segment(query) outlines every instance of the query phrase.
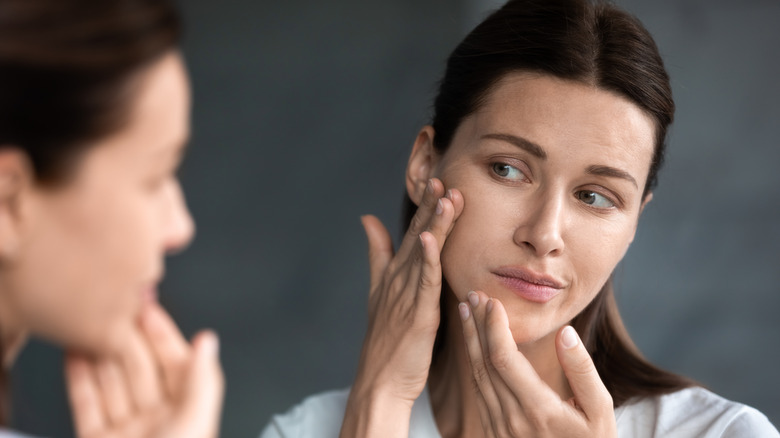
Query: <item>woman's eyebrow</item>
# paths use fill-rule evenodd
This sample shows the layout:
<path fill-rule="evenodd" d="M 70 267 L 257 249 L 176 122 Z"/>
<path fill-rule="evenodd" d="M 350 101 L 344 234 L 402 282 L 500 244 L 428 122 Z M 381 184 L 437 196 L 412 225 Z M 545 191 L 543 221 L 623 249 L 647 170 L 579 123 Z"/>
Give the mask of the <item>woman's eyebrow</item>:
<path fill-rule="evenodd" d="M 587 168 L 586 172 L 589 174 L 602 176 L 619 178 L 624 179 L 630 182 L 637 188 L 639 187 L 635 179 L 628 173 L 622 170 L 613 167 L 601 165 L 592 165 Z"/>
<path fill-rule="evenodd" d="M 482 136 L 481 139 L 493 139 L 510 143 L 543 160 L 547 159 L 547 155 L 545 152 L 539 145 L 521 137 L 509 134 L 499 133 L 490 133 Z"/>
<path fill-rule="evenodd" d="M 547 156 L 546 152 L 539 145 L 524 138 L 510 134 L 502 133 L 490 133 L 482 136 L 481 139 L 492 139 L 507 142 L 522 149 L 540 159 L 545 160 Z M 586 172 L 589 174 L 608 177 L 620 178 L 628 181 L 638 188 L 636 180 L 628 173 L 622 170 L 612 167 L 604 165 L 592 165 L 587 168 Z"/>

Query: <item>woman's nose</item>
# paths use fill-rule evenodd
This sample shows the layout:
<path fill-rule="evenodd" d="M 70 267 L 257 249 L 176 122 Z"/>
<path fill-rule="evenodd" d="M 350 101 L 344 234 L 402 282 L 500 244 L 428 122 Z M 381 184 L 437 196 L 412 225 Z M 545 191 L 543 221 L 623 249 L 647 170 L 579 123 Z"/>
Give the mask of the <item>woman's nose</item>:
<path fill-rule="evenodd" d="M 514 240 L 517 245 L 531 250 L 538 257 L 559 255 L 564 250 L 563 231 L 565 218 L 564 211 L 565 201 L 562 196 L 552 196 L 543 192 L 538 194 L 525 205 L 520 207 L 523 211 L 514 235 Z"/>
<path fill-rule="evenodd" d="M 165 227 L 164 247 L 167 254 L 172 254 L 182 250 L 192 241 L 195 233 L 195 225 L 192 217 L 187 207 L 180 185 L 177 183 L 171 187 L 170 198 L 170 208 Z"/>

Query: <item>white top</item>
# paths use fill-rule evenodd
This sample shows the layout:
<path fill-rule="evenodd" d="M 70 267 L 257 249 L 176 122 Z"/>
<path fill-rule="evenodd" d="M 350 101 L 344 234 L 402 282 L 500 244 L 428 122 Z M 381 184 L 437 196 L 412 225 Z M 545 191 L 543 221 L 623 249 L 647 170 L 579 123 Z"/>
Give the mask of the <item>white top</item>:
<path fill-rule="evenodd" d="M 0 438 L 32 438 L 31 436 L 22 434 L 14 431 L 3 428 L 0 427 Z"/>
<path fill-rule="evenodd" d="M 615 412 L 619 438 L 728 438 L 765 437 L 780 438 L 780 434 L 762 413 L 751 407 L 727 400 L 703 388 L 693 387 L 662 396 L 645 398 L 619 407 Z M 311 396 L 284 414 L 274 416 L 261 434 L 261 438 L 338 438 L 347 401 L 349 389 L 327 392 Z M 441 438 L 436 426 L 426 389 L 414 404 L 410 422 L 409 438 Z"/>

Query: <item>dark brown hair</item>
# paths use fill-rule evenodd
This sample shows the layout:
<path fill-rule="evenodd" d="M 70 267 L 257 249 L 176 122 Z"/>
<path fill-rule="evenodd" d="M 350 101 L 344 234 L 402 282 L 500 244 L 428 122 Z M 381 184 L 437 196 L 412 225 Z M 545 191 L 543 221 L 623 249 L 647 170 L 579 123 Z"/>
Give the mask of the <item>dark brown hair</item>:
<path fill-rule="evenodd" d="M 511 0 L 476 27 L 455 49 L 449 57 L 434 105 L 433 126 L 435 133 L 433 143 L 438 153 L 443 154 L 449 146 L 457 129 L 465 118 L 477 111 L 502 78 L 512 72 L 532 72 L 592 85 L 624 97 L 645 111 L 655 123 L 655 145 L 643 196 L 647 196 L 657 183 L 657 175 L 663 161 L 667 129 L 673 120 L 674 104 L 668 75 L 651 35 L 636 18 L 609 3 L 584 0 Z M 572 322 L 590 353 L 605 385 L 611 394 L 616 407 L 633 397 L 664 394 L 691 386 L 694 382 L 655 367 L 642 357 L 631 340 L 621 320 L 614 297 L 612 283 L 610 279 L 593 300 Z M 434 361 L 442 348 L 447 325 L 445 299 L 452 299 L 446 286 L 441 296 L 442 321 L 434 349 Z M 405 225 L 409 224 L 417 208 L 407 196 L 405 200 Z"/>
<path fill-rule="evenodd" d="M 177 46 L 180 36 L 180 20 L 172 0 L 0 0 L 0 147 L 17 148 L 26 154 L 39 184 L 51 186 L 64 184 L 73 172 L 81 154 L 95 141 L 121 128 L 128 118 L 134 81 L 140 71 Z M 4 424 L 7 405 L 6 377 L 0 369 L 0 424 Z"/>

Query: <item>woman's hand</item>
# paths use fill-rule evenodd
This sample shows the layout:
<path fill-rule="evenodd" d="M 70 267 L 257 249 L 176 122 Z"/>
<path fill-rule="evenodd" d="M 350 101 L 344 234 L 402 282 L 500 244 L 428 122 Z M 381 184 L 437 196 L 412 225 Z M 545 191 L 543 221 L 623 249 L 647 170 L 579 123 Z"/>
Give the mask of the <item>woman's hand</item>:
<path fill-rule="evenodd" d="M 369 303 L 369 323 L 362 350 L 357 376 L 352 388 L 341 433 L 341 437 L 398 436 L 407 434 L 412 405 L 425 387 L 432 358 L 432 350 L 440 319 L 440 301 L 442 281 L 440 253 L 446 239 L 463 208 L 463 197 L 457 189 L 446 191 L 440 179 L 430 179 L 424 196 L 398 251 L 394 254 L 390 234 L 376 217 L 366 216 L 362 218 L 368 239 L 371 280 Z"/>
<path fill-rule="evenodd" d="M 463 331 L 478 395 L 478 403 L 485 437 L 594 437 L 605 438 L 617 436 L 612 398 L 600 378 L 590 356 L 573 328 L 568 326 L 559 331 L 555 340 L 557 356 L 571 388 L 574 397 L 565 401 L 539 377 L 529 362 L 517 348 L 511 333 L 506 312 L 500 301 L 488 297 L 484 293 L 472 292 L 468 296 L 469 304 L 459 303 L 459 310 L 463 325 Z"/>
<path fill-rule="evenodd" d="M 106 358 L 91 358 L 71 352 L 66 358 L 66 378 L 76 433 L 79 438 L 105 437 L 114 438 L 212 438 L 217 437 L 224 389 L 224 380 L 218 356 L 218 340 L 214 333 L 206 331 L 198 334 L 191 345 L 184 339 L 173 321 L 159 305 L 153 303 L 143 310 L 139 330 L 132 333 L 118 357 Z"/>

